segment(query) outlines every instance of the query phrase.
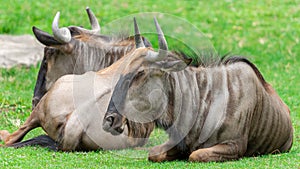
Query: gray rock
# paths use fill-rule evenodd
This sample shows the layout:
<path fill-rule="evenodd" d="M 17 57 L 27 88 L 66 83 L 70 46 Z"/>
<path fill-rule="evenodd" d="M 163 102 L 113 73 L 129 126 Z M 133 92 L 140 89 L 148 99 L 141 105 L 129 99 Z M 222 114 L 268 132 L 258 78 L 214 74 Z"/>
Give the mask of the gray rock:
<path fill-rule="evenodd" d="M 0 68 L 10 68 L 14 66 L 20 65 L 24 65 L 28 66 L 35 65 L 42 59 L 43 55 L 43 50 L 44 46 L 39 43 L 35 38 L 34 36 L 28 35 L 12 36 L 14 35 L 0 35 Z"/>

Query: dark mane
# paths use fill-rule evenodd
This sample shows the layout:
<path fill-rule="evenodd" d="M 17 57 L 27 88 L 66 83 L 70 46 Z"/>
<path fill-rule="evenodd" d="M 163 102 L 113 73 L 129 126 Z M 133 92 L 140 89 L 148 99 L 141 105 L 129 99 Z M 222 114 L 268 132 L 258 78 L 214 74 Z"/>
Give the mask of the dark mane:
<path fill-rule="evenodd" d="M 220 55 L 214 54 L 216 53 L 212 51 L 204 52 L 199 51 L 183 50 L 174 50 L 173 52 L 178 55 L 184 59 L 189 59 L 189 58 L 193 59 L 192 64 L 191 62 L 190 66 L 199 67 L 199 66 L 204 67 L 213 67 L 219 65 L 220 65 L 221 62 L 223 57 L 218 56 Z M 227 56 L 226 54 L 225 56 Z"/>
<path fill-rule="evenodd" d="M 226 65 L 233 64 L 238 62 L 242 62 L 248 64 L 253 70 L 265 88 L 266 89 L 268 88 L 268 84 L 256 66 L 245 57 L 239 56 L 233 56 L 228 53 L 223 56 L 218 55 L 213 52 L 204 53 L 203 55 L 197 55 L 196 52 L 192 52 L 188 51 L 188 52 L 178 50 L 180 51 L 174 51 L 176 54 L 186 59 L 187 58 L 192 58 L 193 60 L 190 66 L 199 67 L 199 66 L 204 67 L 214 67 L 222 65 Z"/>
<path fill-rule="evenodd" d="M 93 34 L 85 33 L 81 33 L 76 30 L 78 29 L 74 29 L 74 30 L 69 28 L 73 38 L 78 39 L 82 41 L 91 41 L 89 40 L 94 39 L 96 41 L 100 39 L 101 39 L 100 42 L 107 42 L 114 43 L 125 40 L 126 39 L 130 39 L 131 36 L 127 33 L 121 33 L 109 35 Z"/>
<path fill-rule="evenodd" d="M 69 27 L 69 29 L 73 38 L 78 39 L 82 41 L 89 41 L 91 38 L 97 41 L 100 39 L 100 42 L 107 42 L 113 44 L 117 44 L 125 40 L 130 40 L 134 41 L 134 35 L 130 35 L 129 32 L 124 31 L 122 32 L 117 32 L 106 35 L 99 35 L 84 33 L 79 32 L 78 29 L 77 29 L 73 27 Z M 144 37 L 142 37 L 144 43 L 146 47 L 152 47 L 152 44 Z"/>
<path fill-rule="evenodd" d="M 267 89 L 268 83 L 267 83 L 262 75 L 256 66 L 246 58 L 245 57 L 237 56 L 231 56 L 229 57 L 223 57 L 221 61 L 222 63 L 222 64 L 226 65 L 235 63 L 240 62 L 242 62 L 248 64 L 253 70 L 265 88 L 266 89 Z"/>

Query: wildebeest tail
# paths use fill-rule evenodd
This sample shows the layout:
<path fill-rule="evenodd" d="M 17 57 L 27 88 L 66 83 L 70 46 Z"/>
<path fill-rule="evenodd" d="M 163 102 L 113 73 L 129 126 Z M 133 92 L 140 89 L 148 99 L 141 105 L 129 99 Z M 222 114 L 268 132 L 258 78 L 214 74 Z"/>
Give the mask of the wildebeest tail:
<path fill-rule="evenodd" d="M 10 147 L 19 148 L 27 146 L 39 146 L 51 149 L 51 150 L 56 151 L 58 150 L 58 145 L 53 139 L 46 135 L 42 135 L 38 136 L 34 138 L 24 141 L 16 143 L 15 143 L 9 146 Z"/>

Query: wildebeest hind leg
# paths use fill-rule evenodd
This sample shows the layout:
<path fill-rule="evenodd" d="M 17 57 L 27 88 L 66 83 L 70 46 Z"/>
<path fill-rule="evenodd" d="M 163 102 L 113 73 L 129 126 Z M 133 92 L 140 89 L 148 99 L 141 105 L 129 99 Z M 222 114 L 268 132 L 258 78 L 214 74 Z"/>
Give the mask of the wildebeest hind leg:
<path fill-rule="evenodd" d="M 226 143 L 218 144 L 212 147 L 200 149 L 193 151 L 189 157 L 189 161 L 196 162 L 212 162 L 210 161 L 219 162 L 231 160 L 235 160 L 239 158 L 244 151 L 241 148 L 237 143 L 233 142 L 228 142 L 230 143 Z"/>
<path fill-rule="evenodd" d="M 9 134 L 9 132 L 5 130 L 1 130 L 0 133 L 1 136 L 0 137 L 4 142 L 6 146 L 9 146 L 17 142 L 21 141 L 26 134 L 31 130 L 39 126 L 40 123 L 39 122 L 37 115 L 37 111 L 35 108 L 29 117 L 21 127 L 16 131 L 11 134 Z"/>

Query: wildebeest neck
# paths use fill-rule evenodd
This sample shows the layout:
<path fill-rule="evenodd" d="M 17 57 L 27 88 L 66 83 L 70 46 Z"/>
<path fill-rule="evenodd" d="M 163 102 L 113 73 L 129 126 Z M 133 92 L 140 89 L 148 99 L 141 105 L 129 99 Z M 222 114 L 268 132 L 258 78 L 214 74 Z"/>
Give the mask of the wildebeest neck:
<path fill-rule="evenodd" d="M 44 57 L 41 63 L 40 69 L 39 70 L 37 79 L 36 84 L 34 90 L 34 95 L 32 101 L 32 110 L 36 106 L 42 97 L 46 92 L 46 79 L 47 67 L 46 58 L 44 54 Z"/>

